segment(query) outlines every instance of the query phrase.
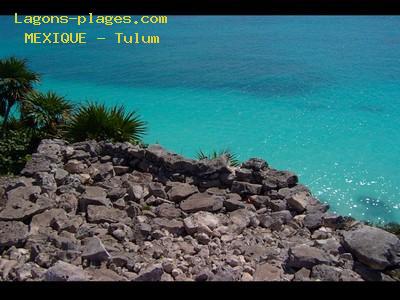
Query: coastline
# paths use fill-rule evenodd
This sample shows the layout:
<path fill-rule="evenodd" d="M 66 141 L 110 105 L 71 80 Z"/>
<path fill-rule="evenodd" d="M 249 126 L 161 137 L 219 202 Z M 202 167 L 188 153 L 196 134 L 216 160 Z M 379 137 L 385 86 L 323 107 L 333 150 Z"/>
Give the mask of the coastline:
<path fill-rule="evenodd" d="M 63 140 L 43 140 L 19 176 L 3 186 L 7 202 L 0 212 L 1 260 L 14 266 L 1 276 L 7 280 L 87 280 L 182 281 L 247 280 L 266 281 L 395 281 L 400 263 L 400 240 L 393 234 L 348 218 L 330 213 L 327 205 L 318 201 L 307 187 L 299 183 L 297 175 L 291 172 L 271 169 L 266 161 L 254 158 L 242 163 L 239 167 L 231 167 L 226 157 L 210 160 L 192 160 L 170 152 L 158 145 L 144 147 L 127 143 L 83 142 L 70 145 Z M 377 247 L 370 247 L 372 241 Z"/>

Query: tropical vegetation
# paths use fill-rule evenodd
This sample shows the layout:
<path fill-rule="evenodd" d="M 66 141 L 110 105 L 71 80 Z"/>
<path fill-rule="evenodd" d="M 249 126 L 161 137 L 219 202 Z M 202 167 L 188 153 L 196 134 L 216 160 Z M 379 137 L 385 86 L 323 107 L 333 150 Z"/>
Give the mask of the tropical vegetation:
<path fill-rule="evenodd" d="M 0 174 L 8 174 L 17 173 L 21 170 L 40 141 L 45 138 L 62 138 L 74 142 L 83 141 L 88 139 L 103 140 L 114 142 L 122 142 L 141 143 L 142 136 L 146 133 L 146 125 L 135 112 L 129 112 L 122 106 L 106 107 L 105 105 L 92 102 L 81 105 L 75 105 L 64 97 L 52 91 L 44 92 L 34 89 L 40 81 L 40 75 L 29 68 L 27 60 L 13 57 L 0 60 Z"/>

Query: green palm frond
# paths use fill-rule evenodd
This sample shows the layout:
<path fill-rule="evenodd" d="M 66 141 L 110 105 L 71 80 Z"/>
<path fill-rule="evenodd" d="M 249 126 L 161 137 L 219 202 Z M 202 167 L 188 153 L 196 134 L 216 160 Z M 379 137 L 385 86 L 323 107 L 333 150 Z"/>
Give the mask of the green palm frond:
<path fill-rule="evenodd" d="M 32 92 L 26 95 L 25 99 L 21 104 L 21 116 L 25 121 L 29 121 L 32 127 L 39 130 L 43 130 L 50 134 L 56 134 L 59 127 L 65 124 L 72 112 L 74 107 L 69 101 L 53 92 L 50 91 L 46 93 L 38 92 Z"/>
<path fill-rule="evenodd" d="M 208 155 L 200 149 L 198 153 L 197 154 L 197 159 L 201 160 L 206 159 L 210 160 L 218 158 L 224 155 L 226 156 L 228 160 L 230 165 L 236 167 L 240 165 L 240 161 L 238 160 L 237 155 L 231 152 L 230 150 L 226 149 L 224 150 L 218 151 L 214 150 L 210 153 Z"/>
<path fill-rule="evenodd" d="M 103 140 L 115 142 L 123 142 L 127 141 L 132 143 L 136 143 L 140 141 L 142 136 L 146 131 L 146 124 L 137 116 L 135 112 L 127 112 L 123 106 L 115 106 L 111 108 L 107 108 L 104 104 L 90 103 L 81 107 L 78 110 L 71 118 L 70 122 L 67 127 L 67 137 L 74 141 L 83 141 L 88 139 Z"/>

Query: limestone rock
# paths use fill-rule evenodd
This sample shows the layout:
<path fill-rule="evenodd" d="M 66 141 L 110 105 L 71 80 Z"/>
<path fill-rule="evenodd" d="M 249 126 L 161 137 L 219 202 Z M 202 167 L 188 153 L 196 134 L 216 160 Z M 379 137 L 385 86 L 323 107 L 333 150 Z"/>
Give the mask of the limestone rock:
<path fill-rule="evenodd" d="M 180 206 L 183 211 L 190 213 L 194 213 L 200 211 L 207 211 L 214 212 L 220 210 L 223 206 L 223 198 L 219 196 L 210 195 L 206 193 L 196 193 L 185 200 L 181 202 Z"/>
<path fill-rule="evenodd" d="M 185 199 L 193 194 L 198 192 L 198 190 L 196 186 L 185 183 L 183 183 L 175 182 L 171 184 L 171 188 L 168 191 L 168 196 L 169 200 L 176 202 L 179 202 Z"/>
<path fill-rule="evenodd" d="M 367 226 L 363 226 L 353 231 L 343 232 L 343 246 L 349 251 L 361 262 L 375 270 L 383 270 L 388 267 L 398 266 L 400 263 L 400 239 L 393 234 L 378 228 Z"/>
<path fill-rule="evenodd" d="M 48 281 L 86 281 L 90 280 L 89 274 L 80 267 L 61 261 L 58 261 L 55 265 L 48 269 L 45 274 L 45 280 Z"/>
<path fill-rule="evenodd" d="M 87 217 L 89 222 L 96 223 L 102 223 L 106 222 L 111 223 L 116 223 L 127 217 L 127 213 L 125 211 L 113 208 L 111 208 L 103 206 L 93 205 L 89 205 L 87 208 Z"/>
<path fill-rule="evenodd" d="M 26 240 L 28 236 L 28 226 L 21 222 L 14 221 L 4 222 L 0 221 L 0 251 L 2 248 L 14 246 L 18 247 L 23 245 Z"/>
<path fill-rule="evenodd" d="M 276 266 L 272 265 L 268 263 L 267 263 L 262 264 L 257 266 L 254 274 L 253 275 L 254 281 L 280 281 L 281 279 L 281 275 L 283 274 L 283 270 L 280 268 Z"/>
<path fill-rule="evenodd" d="M 303 244 L 304 245 L 298 245 L 289 249 L 289 255 L 287 263 L 289 267 L 299 268 L 299 269 L 304 267 L 307 268 L 311 268 L 315 265 L 320 264 L 329 264 L 331 261 L 328 254 L 321 250 L 317 248 L 308 246 Z"/>

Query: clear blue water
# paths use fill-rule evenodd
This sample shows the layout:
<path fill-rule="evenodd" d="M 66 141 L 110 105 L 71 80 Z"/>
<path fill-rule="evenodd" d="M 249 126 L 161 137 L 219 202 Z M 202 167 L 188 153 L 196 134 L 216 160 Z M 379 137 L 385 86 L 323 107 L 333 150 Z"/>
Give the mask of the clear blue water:
<path fill-rule="evenodd" d="M 84 26 L 80 29 L 88 32 L 89 38 L 102 31 L 104 35 L 111 36 L 115 30 L 128 33 L 137 31 L 161 35 L 161 44 L 153 46 L 118 45 L 110 41 L 100 41 L 78 46 L 54 45 L 38 46 L 23 44 L 22 32 L 33 27 L 13 25 L 12 18 L 2 16 L 0 20 L 0 58 L 12 54 L 28 58 L 33 68 L 43 74 L 42 90 L 53 89 L 77 102 L 94 100 L 110 104 L 120 104 L 137 111 L 148 123 L 149 131 L 145 138 L 148 143 L 158 142 L 183 155 L 194 157 L 199 149 L 208 150 L 229 148 L 243 160 L 252 157 L 263 157 L 275 168 L 291 170 L 299 174 L 301 181 L 309 186 L 320 199 L 329 203 L 333 211 L 361 219 L 376 221 L 400 221 L 400 17 L 307 16 L 209 17 L 205 16 L 187 17 L 170 16 L 168 25 L 143 26 L 121 25 L 117 27 Z M 63 31 L 80 30 L 75 25 L 33 28 L 37 31 Z"/>

